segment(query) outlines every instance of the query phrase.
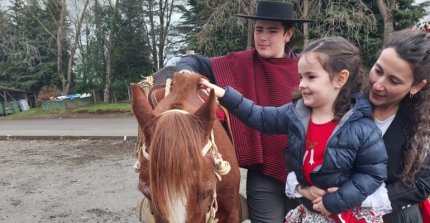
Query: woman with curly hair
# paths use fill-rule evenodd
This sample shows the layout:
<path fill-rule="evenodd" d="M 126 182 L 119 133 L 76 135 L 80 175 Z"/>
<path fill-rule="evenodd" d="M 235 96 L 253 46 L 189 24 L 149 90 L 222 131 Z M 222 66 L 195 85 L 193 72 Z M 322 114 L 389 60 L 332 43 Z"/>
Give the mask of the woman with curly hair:
<path fill-rule="evenodd" d="M 392 213 L 384 216 L 384 222 L 390 223 L 397 222 L 405 223 L 410 222 L 416 223 L 423 222 L 420 211 L 419 204 L 429 197 L 430 191 L 430 161 L 429 157 L 430 137 L 430 117 L 428 113 L 430 109 L 430 91 L 429 87 L 430 71 L 430 34 L 420 30 L 405 30 L 393 33 L 392 37 L 385 45 L 378 59 L 371 70 L 369 76 L 369 99 L 373 106 L 373 113 L 375 121 L 384 134 L 383 138 L 387 149 L 388 157 L 388 177 L 386 181 L 388 195 L 392 208 Z"/>

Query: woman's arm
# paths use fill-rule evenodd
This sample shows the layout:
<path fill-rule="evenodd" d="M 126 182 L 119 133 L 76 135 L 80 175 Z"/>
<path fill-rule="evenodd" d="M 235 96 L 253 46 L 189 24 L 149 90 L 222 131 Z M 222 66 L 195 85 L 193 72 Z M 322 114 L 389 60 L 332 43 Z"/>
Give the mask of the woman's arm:
<path fill-rule="evenodd" d="M 427 157 L 427 162 L 425 166 L 424 165 L 418 173 L 417 173 L 415 182 L 411 185 L 406 185 L 399 180 L 387 186 L 388 193 L 394 213 L 397 210 L 399 210 L 410 207 L 411 205 L 420 203 L 424 200 L 429 197 L 430 193 L 430 159 Z"/>
<path fill-rule="evenodd" d="M 353 169 L 353 173 L 350 179 L 341 185 L 337 191 L 332 193 L 327 193 L 323 198 L 323 204 L 328 211 L 333 214 L 337 214 L 360 205 L 365 199 L 368 196 L 377 190 L 387 177 L 387 155 L 384 143 L 381 138 L 381 134 L 375 125 L 372 131 L 367 132 L 368 129 L 361 129 L 368 133 L 362 139 L 361 147 L 358 151 L 355 157 Z"/>
<path fill-rule="evenodd" d="M 309 200 L 312 201 L 316 199 L 321 197 L 326 194 L 326 191 L 319 188 L 315 186 L 311 186 L 303 187 L 299 185 L 296 175 L 294 171 L 292 171 L 288 173 L 285 191 L 286 195 L 291 198 L 297 198 L 304 197 Z"/>

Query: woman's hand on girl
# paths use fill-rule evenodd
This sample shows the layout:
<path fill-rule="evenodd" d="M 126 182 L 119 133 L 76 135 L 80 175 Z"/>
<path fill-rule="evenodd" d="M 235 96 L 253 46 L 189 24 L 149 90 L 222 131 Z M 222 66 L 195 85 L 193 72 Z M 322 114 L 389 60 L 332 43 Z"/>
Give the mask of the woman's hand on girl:
<path fill-rule="evenodd" d="M 319 212 L 324 215 L 327 216 L 331 215 L 331 214 L 325 207 L 323 203 L 323 201 L 322 197 L 320 197 L 314 200 L 313 201 L 313 208 L 314 210 Z"/>
<path fill-rule="evenodd" d="M 201 78 L 200 83 L 202 85 L 209 89 L 213 89 L 215 93 L 215 94 L 218 98 L 222 98 L 224 96 L 225 92 L 226 91 L 222 88 L 216 85 L 211 83 L 207 80 L 203 78 Z"/>

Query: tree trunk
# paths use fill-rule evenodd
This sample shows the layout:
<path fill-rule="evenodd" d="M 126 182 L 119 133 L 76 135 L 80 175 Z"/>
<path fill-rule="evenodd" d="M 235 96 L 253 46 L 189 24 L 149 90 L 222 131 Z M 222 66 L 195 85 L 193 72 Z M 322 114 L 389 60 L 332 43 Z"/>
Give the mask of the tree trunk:
<path fill-rule="evenodd" d="M 107 46 L 106 65 L 106 71 L 105 84 L 103 93 L 103 101 L 106 103 L 108 103 L 110 99 L 110 93 L 112 78 L 112 37 L 113 36 L 109 37 L 106 44 Z"/>
<path fill-rule="evenodd" d="M 394 15 L 394 11 L 396 6 L 396 1 L 394 0 L 377 0 L 377 5 L 381 15 L 382 15 L 384 24 L 384 43 L 388 40 L 389 36 L 394 30 L 394 23 L 393 19 Z"/>
<path fill-rule="evenodd" d="M 60 15 L 58 23 L 57 36 L 56 34 L 57 48 L 57 69 L 58 73 L 62 86 L 62 95 L 66 95 L 68 94 L 69 86 L 70 83 L 66 79 L 63 67 L 62 55 L 63 53 L 62 49 L 63 47 L 62 42 L 64 34 L 63 35 L 64 30 L 65 10 L 65 0 L 61 0 L 61 8 Z"/>
<path fill-rule="evenodd" d="M 247 47 L 245 48 L 250 49 L 254 47 L 254 20 L 252 20 L 248 19 L 247 24 Z M 251 15 L 254 14 L 256 6 L 256 0 L 251 0 L 249 6 L 249 7 L 245 13 Z"/>
<path fill-rule="evenodd" d="M 81 29 L 82 25 L 86 12 L 87 7 L 89 2 L 89 0 L 85 0 L 84 6 L 78 22 L 76 25 L 76 30 L 73 42 L 71 44 L 69 49 L 70 53 L 68 60 L 67 75 L 67 93 L 69 89 L 72 77 L 72 71 L 74 59 L 74 55 L 75 55 L 79 40 L 81 33 Z"/>
<path fill-rule="evenodd" d="M 247 22 L 248 26 L 247 31 L 247 47 L 245 48 L 250 49 L 254 47 L 254 40 L 253 33 L 254 27 L 253 29 L 254 21 L 252 20 L 248 20 Z"/>
<path fill-rule="evenodd" d="M 155 71 L 159 69 L 158 64 L 159 66 L 157 50 L 156 38 L 156 34 L 154 17 L 154 13 L 155 13 L 153 10 L 154 5 L 152 0 L 149 0 L 148 3 L 150 5 L 148 5 L 150 25 L 150 34 L 149 32 L 150 37 L 151 47 L 151 51 L 153 63 L 153 70 Z"/>
<path fill-rule="evenodd" d="M 305 22 L 304 24 L 303 22 L 303 31 L 304 45 L 306 46 L 309 42 L 309 24 Z M 303 19 L 308 19 L 309 17 L 309 2 L 308 0 L 304 0 L 303 3 Z"/>
<path fill-rule="evenodd" d="M 114 33 L 113 28 L 115 22 L 114 21 L 118 12 L 118 0 L 116 0 L 113 6 L 113 17 L 111 20 L 111 26 L 110 35 L 105 41 L 106 46 L 107 50 L 106 57 L 106 69 L 105 84 L 103 92 L 103 101 L 107 104 L 110 100 L 111 94 L 112 72 L 112 65 L 113 37 Z"/>

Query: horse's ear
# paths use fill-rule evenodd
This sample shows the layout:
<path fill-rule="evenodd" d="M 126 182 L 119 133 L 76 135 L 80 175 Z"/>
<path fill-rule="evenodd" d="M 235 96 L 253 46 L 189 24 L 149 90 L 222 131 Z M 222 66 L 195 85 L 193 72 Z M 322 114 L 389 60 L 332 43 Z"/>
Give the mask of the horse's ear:
<path fill-rule="evenodd" d="M 152 134 L 152 130 L 155 123 L 155 117 L 153 114 L 153 110 L 149 103 L 146 95 L 142 87 L 137 84 L 132 83 L 131 85 L 132 97 L 132 110 L 137 120 L 140 127 L 144 133 L 145 137 L 145 139 L 150 140 Z"/>
<path fill-rule="evenodd" d="M 211 90 L 208 98 L 195 113 L 195 116 L 198 116 L 203 126 L 202 126 L 207 132 L 209 135 L 211 128 L 212 130 L 213 122 L 217 119 L 216 112 L 216 99 L 215 95 L 214 90 Z"/>

